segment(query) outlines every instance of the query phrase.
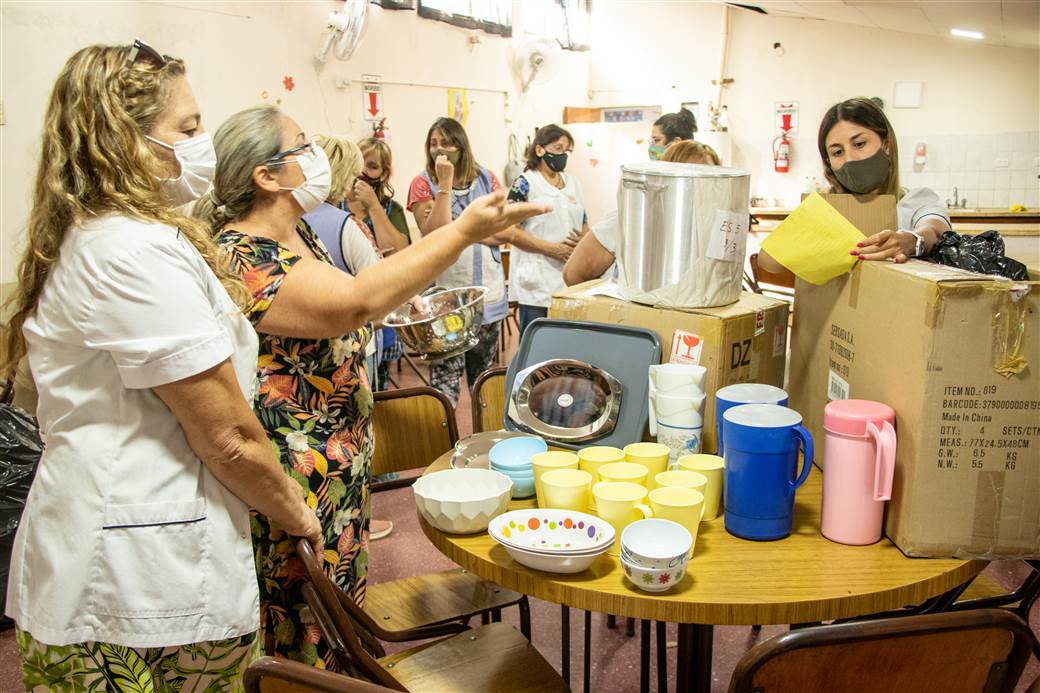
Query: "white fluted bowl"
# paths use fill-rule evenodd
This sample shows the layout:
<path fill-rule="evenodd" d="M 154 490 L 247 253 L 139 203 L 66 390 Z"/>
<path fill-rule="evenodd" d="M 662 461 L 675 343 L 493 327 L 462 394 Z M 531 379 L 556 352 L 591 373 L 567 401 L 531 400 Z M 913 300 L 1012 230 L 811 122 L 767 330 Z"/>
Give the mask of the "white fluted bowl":
<path fill-rule="evenodd" d="M 486 531 L 491 519 L 506 511 L 512 492 L 513 483 L 506 475 L 487 469 L 449 469 L 420 477 L 412 486 L 418 511 L 425 521 L 439 530 L 450 534 L 466 534 Z"/>

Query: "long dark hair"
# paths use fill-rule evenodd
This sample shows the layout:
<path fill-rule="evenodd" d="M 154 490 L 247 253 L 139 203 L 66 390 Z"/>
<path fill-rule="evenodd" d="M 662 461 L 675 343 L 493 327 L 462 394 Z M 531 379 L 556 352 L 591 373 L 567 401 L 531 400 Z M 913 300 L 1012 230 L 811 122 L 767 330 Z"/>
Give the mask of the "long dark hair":
<path fill-rule="evenodd" d="M 685 108 L 681 108 L 678 112 L 665 114 L 656 120 L 653 125 L 659 127 L 666 138 L 666 142 L 671 142 L 677 138 L 681 140 L 690 140 L 697 131 L 697 125 L 696 118 L 692 112 Z"/>
<path fill-rule="evenodd" d="M 536 145 L 544 148 L 549 145 L 564 137 L 568 139 L 572 147 L 574 146 L 574 138 L 567 130 L 556 124 L 549 124 L 538 129 L 532 142 L 527 148 L 525 155 L 526 159 L 525 170 L 536 170 L 539 166 L 541 159 L 535 152 Z"/>
<path fill-rule="evenodd" d="M 897 141 L 890 122 L 879 106 L 867 97 L 856 97 L 835 104 L 823 115 L 818 134 L 818 148 L 823 163 L 824 175 L 830 186 L 830 193 L 851 193 L 837 180 L 830 163 L 826 145 L 826 138 L 833 127 L 840 121 L 850 122 L 873 131 L 882 139 L 882 146 L 887 144 L 890 164 L 889 173 L 886 184 L 880 192 L 884 194 L 893 194 L 899 199 L 901 192 L 898 170 L 898 154 Z"/>
<path fill-rule="evenodd" d="M 456 167 L 455 176 L 455 183 L 470 184 L 477 176 L 477 166 L 468 137 L 461 123 L 452 118 L 444 117 L 437 119 L 429 129 L 425 141 L 426 172 L 436 184 L 435 161 L 430 152 L 430 143 L 434 130 L 440 130 L 460 151 L 459 163 Z"/>

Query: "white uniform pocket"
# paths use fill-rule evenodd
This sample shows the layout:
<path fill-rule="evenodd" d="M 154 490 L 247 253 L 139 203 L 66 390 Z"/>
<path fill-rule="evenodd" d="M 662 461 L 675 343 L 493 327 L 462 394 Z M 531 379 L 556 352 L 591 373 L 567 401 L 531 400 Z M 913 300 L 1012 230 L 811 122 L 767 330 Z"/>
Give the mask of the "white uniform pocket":
<path fill-rule="evenodd" d="M 106 506 L 94 580 L 94 609 L 96 613 L 125 618 L 179 617 L 202 613 L 205 607 L 204 572 L 199 563 L 206 550 L 206 501 L 201 498 L 189 501 L 114 505 Z"/>

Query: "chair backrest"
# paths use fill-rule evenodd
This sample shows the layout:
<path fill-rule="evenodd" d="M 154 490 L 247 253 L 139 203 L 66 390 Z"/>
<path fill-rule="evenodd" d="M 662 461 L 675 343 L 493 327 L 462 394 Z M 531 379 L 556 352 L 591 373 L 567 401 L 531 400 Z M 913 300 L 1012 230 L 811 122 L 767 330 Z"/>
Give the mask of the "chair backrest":
<path fill-rule="evenodd" d="M 792 631 L 763 642 L 746 653 L 737 666 L 730 683 L 729 693 L 765 693 L 795 691 L 802 693 L 862 693 L 866 691 L 967 691 L 983 693 L 1012 692 L 1027 662 L 1035 639 L 1024 620 L 1005 610 L 995 609 L 921 615 L 823 626 Z"/>
<path fill-rule="evenodd" d="M 343 668 L 359 672 L 373 682 L 397 691 L 407 690 L 386 671 L 366 649 L 354 621 L 348 614 L 338 595 L 342 591 L 325 575 L 311 546 L 306 540 L 301 539 L 296 542 L 296 549 L 305 570 L 307 581 L 303 587 L 304 598 L 318 623 L 327 644 Z"/>
<path fill-rule="evenodd" d="M 286 659 L 270 657 L 263 657 L 250 664 L 244 675 L 244 684 L 246 693 L 387 693 L 393 690 L 381 686 Z"/>
<path fill-rule="evenodd" d="M 758 263 L 758 253 L 753 253 L 748 260 L 752 270 L 753 279 L 757 286 L 764 282 L 770 284 L 791 289 L 795 288 L 795 275 L 785 268 L 782 272 L 776 273 L 763 269 Z"/>
<path fill-rule="evenodd" d="M 372 463 L 372 474 L 376 475 L 424 468 L 445 452 L 451 451 L 458 440 L 458 430 L 453 407 L 446 395 L 431 387 L 416 387 L 375 393 L 372 420 L 376 442 Z"/>
<path fill-rule="evenodd" d="M 471 393 L 471 411 L 473 432 L 492 431 L 500 430 L 503 426 L 506 397 L 505 392 L 505 378 L 507 369 L 503 367 L 493 367 L 481 373 L 474 384 Z"/>

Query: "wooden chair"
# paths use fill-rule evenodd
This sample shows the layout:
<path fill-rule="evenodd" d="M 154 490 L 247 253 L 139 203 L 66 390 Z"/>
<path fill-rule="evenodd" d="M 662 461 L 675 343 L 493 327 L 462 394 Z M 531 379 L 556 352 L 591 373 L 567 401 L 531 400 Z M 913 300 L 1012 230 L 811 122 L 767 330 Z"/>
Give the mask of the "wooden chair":
<path fill-rule="evenodd" d="M 927 615 L 806 628 L 774 637 L 749 650 L 739 662 L 730 681 L 729 693 L 867 693 L 875 691 L 948 691 L 990 693 L 1012 693 L 1029 658 L 1035 638 L 1024 621 L 1010 612 L 997 609 Z"/>
<path fill-rule="evenodd" d="M 794 298 L 795 275 L 786 269 L 778 273 L 771 272 L 762 268 L 758 263 L 758 253 L 754 253 L 748 258 L 752 273 L 750 282 L 753 292 L 761 294 L 766 294 L 790 302 Z M 762 286 L 766 284 L 771 286 Z"/>
<path fill-rule="evenodd" d="M 250 664 L 244 675 L 244 684 L 246 693 L 390 693 L 395 690 L 290 660 L 271 657 L 263 657 Z"/>
<path fill-rule="evenodd" d="M 473 386 L 471 393 L 471 405 L 472 429 L 474 433 L 486 431 L 500 430 L 503 426 L 506 397 L 504 389 L 507 369 L 503 367 L 492 367 L 480 374 Z"/>
<path fill-rule="evenodd" d="M 397 691 L 440 691 L 492 693 L 499 691 L 563 692 L 568 690 L 567 685 L 524 636 L 507 624 L 494 623 L 410 648 L 388 656 L 376 656 L 362 635 L 362 629 L 345 607 L 350 600 L 321 570 L 311 547 L 305 540 L 298 540 L 297 549 L 307 574 L 307 581 L 303 588 L 305 598 L 330 648 L 343 668 L 358 672 L 373 682 Z"/>
<path fill-rule="evenodd" d="M 353 615 L 380 639 L 387 641 L 414 640 L 416 633 L 435 626 L 446 626 L 450 629 L 433 635 L 451 632 L 450 627 L 479 614 L 484 623 L 501 620 L 501 609 L 515 605 L 519 608 L 521 633 L 530 638 L 530 610 L 527 596 L 480 579 L 462 568 L 367 585 L 364 611 Z M 425 387 L 376 392 L 372 418 L 376 443 L 372 464 L 372 475 L 420 470 L 442 454 L 453 449 L 458 439 L 458 431 L 453 408 L 449 399 L 437 389 Z M 413 484 L 416 477 L 411 475 L 390 481 L 373 484 L 373 492 Z"/>

